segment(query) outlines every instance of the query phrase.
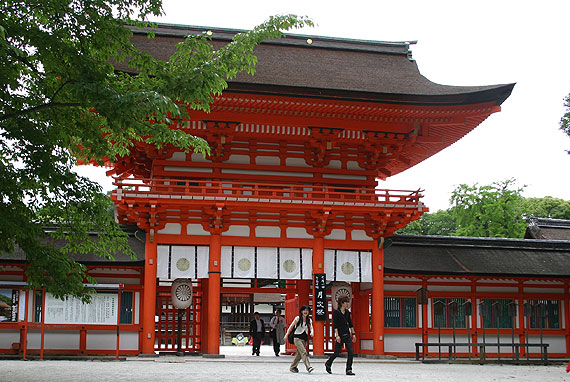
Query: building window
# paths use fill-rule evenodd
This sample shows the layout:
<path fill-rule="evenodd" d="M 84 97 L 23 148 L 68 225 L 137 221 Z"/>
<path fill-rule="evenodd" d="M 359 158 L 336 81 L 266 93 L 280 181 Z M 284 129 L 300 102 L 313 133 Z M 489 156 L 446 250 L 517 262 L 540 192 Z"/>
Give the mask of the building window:
<path fill-rule="evenodd" d="M 133 324 L 133 291 L 121 291 L 120 318 L 120 324 Z"/>
<path fill-rule="evenodd" d="M 385 328 L 414 328 L 417 326 L 416 315 L 416 298 L 398 297 L 385 297 L 384 301 L 385 313 Z"/>
<path fill-rule="evenodd" d="M 557 300 L 530 300 L 531 307 L 530 324 L 530 328 L 539 329 L 541 328 L 546 329 L 560 329 L 560 302 Z"/>
<path fill-rule="evenodd" d="M 6 289 L 2 288 L 0 291 L 0 322 L 14 322 L 18 321 L 19 289 Z"/>
<path fill-rule="evenodd" d="M 43 298 L 43 294 L 42 290 L 37 290 L 35 291 L 34 302 L 34 309 L 35 307 L 34 316 L 34 322 L 41 322 L 42 320 L 42 314 Z"/>
<path fill-rule="evenodd" d="M 465 303 L 465 298 L 433 298 L 433 310 L 434 314 L 433 327 L 438 328 L 466 328 Z"/>
<path fill-rule="evenodd" d="M 482 299 L 479 308 L 483 316 L 483 323 L 485 328 L 512 328 L 514 319 L 516 316 L 516 305 L 513 300 L 507 299 Z"/>

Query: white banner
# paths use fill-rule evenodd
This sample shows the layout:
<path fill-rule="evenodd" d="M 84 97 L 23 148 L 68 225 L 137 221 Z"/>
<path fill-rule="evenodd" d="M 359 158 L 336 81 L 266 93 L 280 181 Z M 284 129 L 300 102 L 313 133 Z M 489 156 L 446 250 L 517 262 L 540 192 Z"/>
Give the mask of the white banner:
<path fill-rule="evenodd" d="M 371 261 L 371 252 L 365 251 L 333 250 L 328 249 L 325 252 L 325 272 L 327 275 L 327 280 L 332 281 L 361 282 L 372 282 Z"/>
<path fill-rule="evenodd" d="M 160 279 L 166 279 L 187 278 L 191 279 L 208 278 L 209 246 L 173 246 L 159 245 L 157 248 L 157 277 Z"/>
<path fill-rule="evenodd" d="M 302 248 L 253 247 L 223 246 L 221 256 L 221 277 L 226 278 L 256 278 L 279 279 L 312 279 L 312 249 Z"/>
<path fill-rule="evenodd" d="M 92 302 L 88 304 L 84 304 L 80 299 L 73 297 L 69 297 L 64 301 L 56 298 L 48 293 L 45 299 L 45 318 L 44 322 L 47 324 L 117 324 L 118 312 L 118 293 L 100 293 L 92 296 Z"/>
<path fill-rule="evenodd" d="M 277 270 L 278 266 L 278 258 L 277 254 L 278 248 L 272 247 L 257 247 L 257 278 L 274 279 L 278 279 L 278 274 Z"/>

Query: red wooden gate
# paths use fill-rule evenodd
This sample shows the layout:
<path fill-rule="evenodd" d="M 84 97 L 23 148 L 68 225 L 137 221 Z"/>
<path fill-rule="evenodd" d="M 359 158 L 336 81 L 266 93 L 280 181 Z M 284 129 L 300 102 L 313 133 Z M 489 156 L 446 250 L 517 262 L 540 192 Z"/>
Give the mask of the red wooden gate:
<path fill-rule="evenodd" d="M 178 334 L 178 310 L 171 304 L 171 298 L 170 287 L 165 287 L 159 286 L 157 290 L 156 327 L 155 332 L 155 351 L 169 352 L 178 350 L 177 344 Z M 200 289 L 194 288 L 191 306 L 183 311 L 181 329 L 182 333 L 181 338 L 181 351 L 188 352 L 199 352 L 201 348 L 201 321 L 202 293 Z"/>

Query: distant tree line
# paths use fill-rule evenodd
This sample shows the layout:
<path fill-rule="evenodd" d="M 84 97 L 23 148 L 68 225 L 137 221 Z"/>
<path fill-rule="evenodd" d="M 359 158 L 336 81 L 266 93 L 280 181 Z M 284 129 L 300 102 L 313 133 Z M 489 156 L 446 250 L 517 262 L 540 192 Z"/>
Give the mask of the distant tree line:
<path fill-rule="evenodd" d="M 442 210 L 432 213 L 425 213 L 421 218 L 409 224 L 406 228 L 399 230 L 396 234 L 429 235 L 488 237 L 523 238 L 529 218 L 570 219 L 570 201 L 548 196 L 540 198 L 526 198 L 521 195 L 525 187 L 517 187 L 515 178 L 502 181 L 494 182 L 489 185 L 471 185 L 461 184 L 455 188 L 450 199 L 451 207 L 446 210 Z"/>

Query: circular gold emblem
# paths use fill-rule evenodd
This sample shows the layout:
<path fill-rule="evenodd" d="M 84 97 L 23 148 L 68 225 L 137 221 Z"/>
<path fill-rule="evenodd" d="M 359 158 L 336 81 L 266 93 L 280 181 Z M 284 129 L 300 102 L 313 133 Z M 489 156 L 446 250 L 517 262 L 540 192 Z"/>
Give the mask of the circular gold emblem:
<path fill-rule="evenodd" d="M 350 262 L 346 262 L 342 264 L 341 269 L 343 273 L 347 275 L 352 275 L 350 274 L 354 273 L 354 267 Z"/>
<path fill-rule="evenodd" d="M 242 271 L 248 271 L 251 267 L 251 262 L 250 260 L 246 258 L 243 258 L 239 260 L 238 264 L 238 268 Z"/>
<path fill-rule="evenodd" d="M 295 271 L 297 267 L 296 262 L 290 259 L 288 259 L 283 262 L 283 267 L 286 272 L 291 273 Z"/>
<path fill-rule="evenodd" d="M 176 266 L 179 271 L 186 271 L 189 269 L 190 265 L 190 263 L 188 259 L 184 258 L 177 259 Z"/>

